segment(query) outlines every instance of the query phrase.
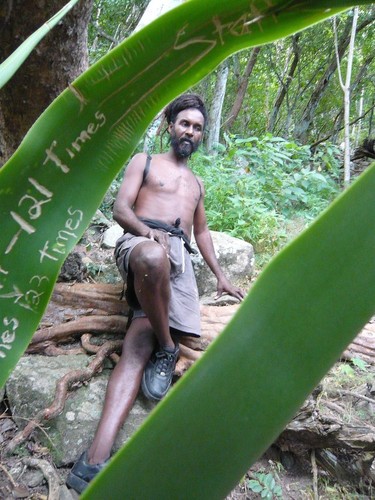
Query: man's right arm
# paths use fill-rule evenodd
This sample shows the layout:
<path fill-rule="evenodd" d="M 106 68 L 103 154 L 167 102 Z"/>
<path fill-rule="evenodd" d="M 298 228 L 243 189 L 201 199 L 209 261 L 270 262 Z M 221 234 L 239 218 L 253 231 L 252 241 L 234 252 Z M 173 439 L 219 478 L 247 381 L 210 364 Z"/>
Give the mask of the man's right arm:
<path fill-rule="evenodd" d="M 113 218 L 126 231 L 138 236 L 143 236 L 159 243 L 165 249 L 168 254 L 169 251 L 169 238 L 166 232 L 150 228 L 142 222 L 139 219 L 135 214 L 133 208 L 143 183 L 143 175 L 146 162 L 146 155 L 142 152 L 133 157 L 125 171 L 124 178 L 119 190 L 113 209 Z"/>
<path fill-rule="evenodd" d="M 140 221 L 134 213 L 133 208 L 139 192 L 142 186 L 143 180 L 143 176 L 146 160 L 146 155 L 143 153 L 139 153 L 133 157 L 126 169 L 123 180 L 113 207 L 113 218 L 119 225 L 123 227 L 125 231 L 130 232 L 135 235 L 149 237 L 150 232 L 150 228 Z"/>

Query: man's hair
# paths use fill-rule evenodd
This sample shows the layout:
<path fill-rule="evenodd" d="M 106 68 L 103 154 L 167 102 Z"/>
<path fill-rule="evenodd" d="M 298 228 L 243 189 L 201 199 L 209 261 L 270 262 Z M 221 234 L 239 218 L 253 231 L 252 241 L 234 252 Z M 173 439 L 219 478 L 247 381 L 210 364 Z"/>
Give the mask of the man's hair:
<path fill-rule="evenodd" d="M 200 96 L 196 94 L 190 94 L 186 93 L 179 96 L 173 101 L 165 108 L 164 113 L 168 125 L 175 122 L 177 115 L 182 111 L 192 108 L 199 110 L 202 114 L 204 118 L 204 126 L 206 126 L 207 120 L 207 113 L 204 102 Z"/>

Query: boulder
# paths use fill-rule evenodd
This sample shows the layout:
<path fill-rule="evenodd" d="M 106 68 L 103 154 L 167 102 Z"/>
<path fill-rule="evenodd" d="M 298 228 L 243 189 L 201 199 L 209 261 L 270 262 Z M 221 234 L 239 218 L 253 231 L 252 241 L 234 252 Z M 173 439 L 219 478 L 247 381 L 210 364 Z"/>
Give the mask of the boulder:
<path fill-rule="evenodd" d="M 63 412 L 56 418 L 44 423 L 44 432 L 37 430 L 37 434 L 42 443 L 51 449 L 51 453 L 57 466 L 62 466 L 74 462 L 91 443 L 99 420 L 103 404 L 106 387 L 111 370 L 107 368 L 88 383 L 71 392 L 66 402 Z M 19 428 L 23 428 L 29 419 L 33 418 L 37 412 L 49 406 L 54 399 L 56 381 L 62 376 L 71 370 L 83 368 L 87 365 L 90 357 L 85 355 L 66 355 L 51 357 L 36 355 L 30 355 L 20 359 L 17 365 L 7 382 L 6 389 L 12 414 Z M 120 448 L 123 443 L 130 437 L 148 415 L 155 405 L 140 395 L 137 400 L 118 436 L 114 447 L 114 451 Z"/>
<path fill-rule="evenodd" d="M 254 267 L 254 251 L 251 244 L 222 232 L 211 231 L 211 234 L 217 258 L 221 267 L 229 280 L 234 284 L 242 284 L 248 281 L 253 273 Z M 203 259 L 200 253 L 191 256 L 197 281 L 199 296 L 208 296 L 216 293 L 217 280 Z M 195 241 L 193 241 L 192 246 L 197 249 Z"/>
<path fill-rule="evenodd" d="M 70 281 L 80 282 L 84 281 L 87 275 L 87 268 L 83 260 L 81 253 L 74 251 L 69 254 L 64 262 L 59 274 L 57 281 L 62 282 L 72 282 Z"/>
<path fill-rule="evenodd" d="M 115 248 L 116 243 L 118 239 L 119 238 L 123 235 L 124 231 L 122 227 L 118 224 L 114 224 L 106 230 L 104 231 L 103 235 L 102 246 L 106 248 Z"/>

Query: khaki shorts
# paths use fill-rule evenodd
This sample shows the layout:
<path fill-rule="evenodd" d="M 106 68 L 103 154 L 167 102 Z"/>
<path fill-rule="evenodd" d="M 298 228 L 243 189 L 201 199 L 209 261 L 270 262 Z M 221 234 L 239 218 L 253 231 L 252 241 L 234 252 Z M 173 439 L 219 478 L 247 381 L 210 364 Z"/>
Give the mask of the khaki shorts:
<path fill-rule="evenodd" d="M 171 266 L 170 285 L 171 294 L 169 310 L 169 323 L 173 333 L 188 335 L 199 337 L 201 329 L 200 326 L 200 312 L 198 291 L 195 277 L 190 255 L 184 246 L 183 240 L 179 237 L 170 235 L 170 251 L 169 258 Z M 120 273 L 124 281 L 127 285 L 126 297 L 134 312 L 133 318 L 142 317 L 146 316 L 139 304 L 134 292 L 133 277 L 132 271 L 129 267 L 129 260 L 131 252 L 136 245 L 145 241 L 151 241 L 147 238 L 142 236 L 135 236 L 130 233 L 126 233 L 116 242 L 115 255 L 116 263 Z"/>

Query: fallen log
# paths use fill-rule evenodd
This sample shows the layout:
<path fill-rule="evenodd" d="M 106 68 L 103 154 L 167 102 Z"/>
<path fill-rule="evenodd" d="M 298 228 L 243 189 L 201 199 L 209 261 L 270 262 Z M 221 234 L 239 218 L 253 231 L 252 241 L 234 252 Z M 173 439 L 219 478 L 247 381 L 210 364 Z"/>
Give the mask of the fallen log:
<path fill-rule="evenodd" d="M 67 353 L 71 354 L 72 350 L 61 348 L 61 345 L 73 342 L 84 334 L 91 334 L 95 335 L 110 334 L 115 337 L 122 338 L 125 334 L 128 324 L 129 309 L 125 300 L 121 300 L 122 294 L 122 286 L 109 284 L 75 283 L 77 284 L 57 283 L 50 302 L 38 328 L 27 349 L 28 354 L 44 353 L 48 355 Z M 219 335 L 223 328 L 229 321 L 239 306 L 237 304 L 223 307 L 201 306 L 202 336 L 199 338 L 187 337 L 181 339 L 181 355 L 176 368 L 176 375 L 181 376 L 206 349 L 215 337 Z M 77 347 L 77 352 L 85 352 L 81 347 Z"/>
<path fill-rule="evenodd" d="M 27 353 L 42 353 L 48 348 L 51 352 L 61 344 L 70 342 L 85 333 L 100 335 L 105 333 L 123 337 L 127 329 L 129 309 L 125 300 L 121 300 L 122 294 L 122 285 L 87 283 L 57 283 L 45 314 L 28 348 Z M 201 322 L 202 334 L 200 338 L 187 337 L 182 339 L 182 343 L 187 349 L 183 349 L 181 355 L 181 361 L 177 368 L 178 375 L 182 374 L 199 356 L 191 351 L 205 351 L 212 340 L 218 336 L 237 310 L 238 305 L 220 306 L 213 306 L 201 305 Z M 372 319 L 342 354 L 342 359 L 347 360 L 358 357 L 371 364 L 375 364 L 375 318 Z"/>

